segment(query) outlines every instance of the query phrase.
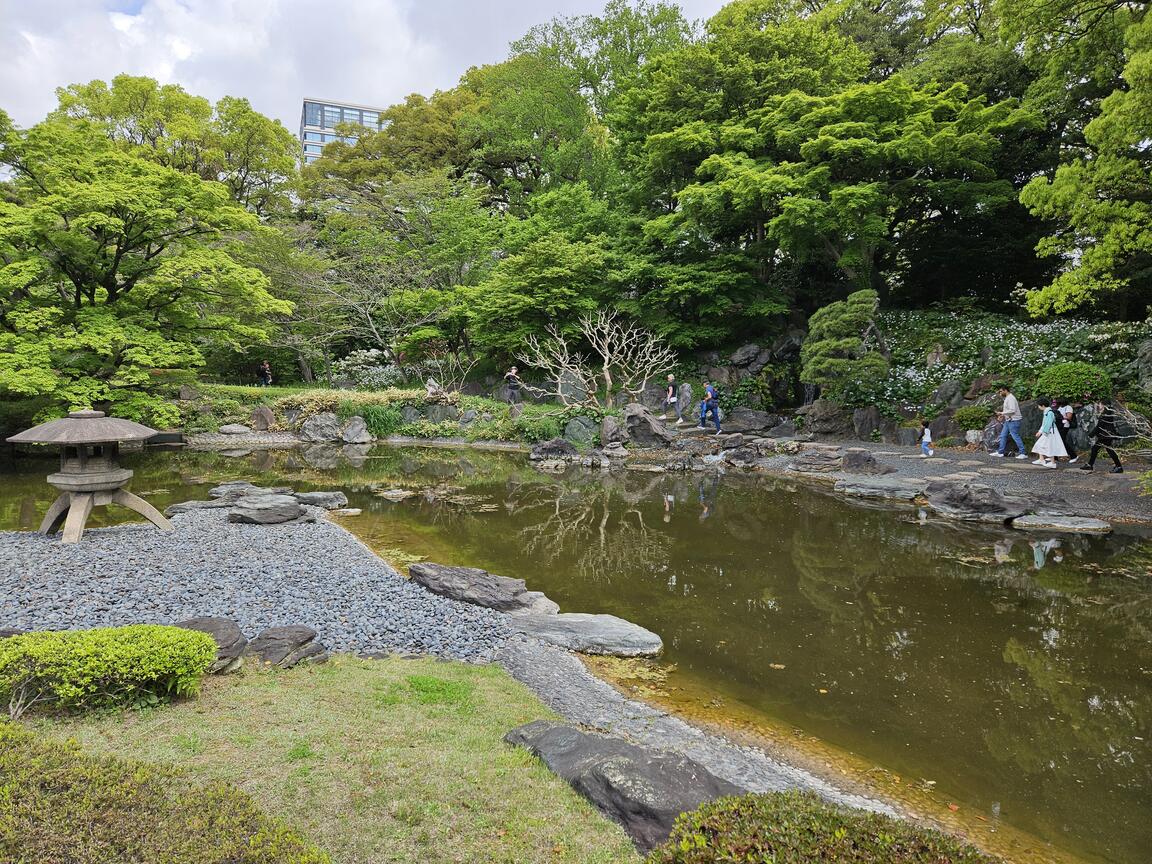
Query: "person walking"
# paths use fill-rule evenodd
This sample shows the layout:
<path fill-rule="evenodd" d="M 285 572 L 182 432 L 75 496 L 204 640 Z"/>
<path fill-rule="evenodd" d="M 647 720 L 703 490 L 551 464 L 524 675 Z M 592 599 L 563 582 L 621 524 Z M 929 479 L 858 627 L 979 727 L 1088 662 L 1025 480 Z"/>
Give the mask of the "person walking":
<path fill-rule="evenodd" d="M 932 435 L 929 422 L 928 420 L 922 421 L 922 428 L 919 440 L 922 454 L 926 459 L 935 455 L 932 446 Z"/>
<path fill-rule="evenodd" d="M 720 412 L 717 391 L 711 382 L 706 382 L 704 386 L 704 397 L 701 405 L 700 420 L 699 424 L 702 428 L 706 427 L 708 415 L 711 414 L 715 427 L 715 432 L 717 435 L 721 434 L 721 429 Z"/>
<path fill-rule="evenodd" d="M 1020 433 L 1021 422 L 1023 418 L 1018 401 L 1007 385 L 1002 385 L 998 391 L 1003 400 L 1002 408 L 998 415 L 1003 423 L 1000 436 L 998 451 L 989 455 L 997 457 L 1005 457 L 1009 437 L 1011 437 L 1017 448 L 1017 459 L 1028 459 Z"/>
<path fill-rule="evenodd" d="M 1102 448 L 1114 463 L 1111 473 L 1123 473 L 1122 463 L 1114 448 L 1121 440 L 1117 430 L 1115 414 L 1103 403 L 1094 403 L 1092 407 L 1097 419 L 1092 437 L 1092 445 L 1087 462 L 1080 466 L 1081 470 L 1092 472 L 1097 456 Z"/>
<path fill-rule="evenodd" d="M 520 391 L 521 385 L 521 381 L 518 376 L 518 370 L 516 366 L 512 366 L 504 377 L 507 393 L 508 403 L 513 404 L 521 403 L 521 396 Z"/>
<path fill-rule="evenodd" d="M 272 374 L 269 361 L 268 360 L 264 360 L 259 368 L 258 376 L 261 386 L 266 387 L 270 386 L 272 382 Z"/>
<path fill-rule="evenodd" d="M 1051 399 L 1041 398 L 1037 402 L 1044 410 L 1041 428 L 1036 434 L 1037 441 L 1033 448 L 1033 452 L 1039 457 L 1031 463 L 1052 469 L 1057 468 L 1056 458 L 1066 457 L 1068 453 L 1057 430 L 1057 415 L 1052 406 Z"/>
<path fill-rule="evenodd" d="M 682 407 L 679 402 L 678 393 L 679 389 L 673 374 L 667 375 L 667 387 L 665 399 L 665 417 L 670 406 L 675 411 L 676 417 L 676 425 L 681 425 L 683 422 Z"/>
<path fill-rule="evenodd" d="M 1055 407 L 1057 415 L 1057 431 L 1069 456 L 1069 464 L 1077 463 L 1079 456 L 1074 444 L 1071 440 L 1070 433 L 1075 428 L 1077 423 L 1075 409 L 1069 400 L 1060 399 L 1055 401 Z"/>

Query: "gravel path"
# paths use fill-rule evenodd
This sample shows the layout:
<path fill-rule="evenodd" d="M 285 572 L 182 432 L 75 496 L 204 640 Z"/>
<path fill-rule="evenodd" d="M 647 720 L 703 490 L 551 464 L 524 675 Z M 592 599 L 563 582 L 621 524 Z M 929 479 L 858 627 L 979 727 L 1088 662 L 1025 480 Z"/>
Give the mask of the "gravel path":
<path fill-rule="evenodd" d="M 150 526 L 133 525 L 85 531 L 83 542 L 70 546 L 32 532 L 0 532 L 0 626 L 24 629 L 59 629 L 146 623 L 169 623 L 197 616 L 219 616 L 235 620 L 250 638 L 269 625 L 306 624 L 318 631 L 319 638 L 331 651 L 423 653 L 472 661 L 489 661 L 511 634 L 500 613 L 441 598 L 408 581 L 342 527 L 322 520 L 314 524 L 264 526 L 229 524 L 224 510 L 202 510 L 174 516 L 175 533 L 162 534 Z"/>

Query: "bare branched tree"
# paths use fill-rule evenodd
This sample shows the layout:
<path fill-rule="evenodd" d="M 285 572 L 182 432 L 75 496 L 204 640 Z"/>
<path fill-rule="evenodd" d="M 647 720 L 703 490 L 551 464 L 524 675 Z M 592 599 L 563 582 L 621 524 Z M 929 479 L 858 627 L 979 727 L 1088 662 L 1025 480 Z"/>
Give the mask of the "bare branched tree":
<path fill-rule="evenodd" d="M 549 338 L 541 340 L 532 335 L 516 358 L 527 366 L 543 371 L 547 383 L 542 386 L 524 384 L 525 388 L 537 395 L 553 398 L 566 406 L 581 405 L 595 409 L 611 405 L 620 393 L 636 400 L 652 378 L 672 368 L 676 359 L 674 351 L 658 336 L 624 319 L 615 311 L 602 309 L 593 314 L 586 314 L 580 319 L 579 328 L 583 340 L 591 347 L 595 357 L 590 359 L 579 353 L 556 326 L 548 326 Z"/>

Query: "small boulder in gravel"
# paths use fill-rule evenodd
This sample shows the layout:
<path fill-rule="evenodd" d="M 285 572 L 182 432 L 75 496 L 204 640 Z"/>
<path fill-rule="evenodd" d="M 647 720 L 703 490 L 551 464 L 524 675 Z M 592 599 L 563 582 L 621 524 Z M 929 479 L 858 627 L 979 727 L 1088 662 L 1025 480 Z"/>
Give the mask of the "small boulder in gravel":
<path fill-rule="evenodd" d="M 511 730 L 504 739 L 507 743 L 525 748 L 541 759 L 550 770 L 568 783 L 606 815 L 622 825 L 639 849 L 646 853 L 667 839 L 677 817 L 719 797 L 742 794 L 745 790 L 716 776 L 698 763 L 681 754 L 660 751 L 614 738 L 585 732 L 573 726 L 539 720 Z"/>
<path fill-rule="evenodd" d="M 344 507 L 349 503 L 345 493 L 338 491 L 314 491 L 312 492 L 296 492 L 293 497 L 301 504 L 319 507 L 326 510 L 336 510 Z"/>
<path fill-rule="evenodd" d="M 265 525 L 279 524 L 301 519 L 307 515 L 305 509 L 294 497 L 287 495 L 257 495 L 246 496 L 236 501 L 228 514 L 228 522 Z"/>
<path fill-rule="evenodd" d="M 246 425 L 240 424 L 225 424 L 219 428 L 219 433 L 226 435 L 242 435 L 251 433 L 252 429 Z"/>
<path fill-rule="evenodd" d="M 0 627 L 0 639 L 7 638 L 12 636 L 23 635 L 26 631 L 20 629 L 14 628 Z"/>
<path fill-rule="evenodd" d="M 864 448 L 848 448 L 843 455 L 841 469 L 844 473 L 862 475 L 880 475 L 894 473 L 895 469 L 878 461 L 870 451 Z"/>
<path fill-rule="evenodd" d="M 224 617 L 199 617 L 177 622 L 174 626 L 206 633 L 212 637 L 217 645 L 217 656 L 209 671 L 214 674 L 222 674 L 237 671 L 243 663 L 242 657 L 248 644 L 248 640 L 236 622 Z"/>
<path fill-rule="evenodd" d="M 275 423 L 275 416 L 271 409 L 265 406 L 258 406 L 252 410 L 250 417 L 250 421 L 252 428 L 258 431 L 268 431 Z"/>
<path fill-rule="evenodd" d="M 341 441 L 341 424 L 335 414 L 330 412 L 320 412 L 306 419 L 300 427 L 299 436 L 303 441 L 310 443 L 325 443 Z"/>
<path fill-rule="evenodd" d="M 564 613 L 560 614 L 528 614 L 512 618 L 510 622 L 515 630 L 568 650 L 591 654 L 628 657 L 657 656 L 663 651 L 663 643 L 658 635 L 636 624 L 609 614 Z"/>
<path fill-rule="evenodd" d="M 272 626 L 263 631 L 249 642 L 245 654 L 257 657 L 261 662 L 286 669 L 294 666 L 301 662 L 325 662 L 328 658 L 327 648 L 321 643 L 316 641 L 317 633 L 313 628 L 302 625 Z"/>
<path fill-rule="evenodd" d="M 560 607 L 540 592 L 527 591 L 525 580 L 496 575 L 477 568 L 450 566 L 427 562 L 409 564 L 409 574 L 412 581 L 441 596 L 506 612 L 533 612 L 539 614 L 555 614 Z"/>
<path fill-rule="evenodd" d="M 359 416 L 353 416 L 348 421 L 342 430 L 341 437 L 344 443 L 349 444 L 368 444 L 374 441 L 374 437 L 368 429 L 364 418 Z"/>

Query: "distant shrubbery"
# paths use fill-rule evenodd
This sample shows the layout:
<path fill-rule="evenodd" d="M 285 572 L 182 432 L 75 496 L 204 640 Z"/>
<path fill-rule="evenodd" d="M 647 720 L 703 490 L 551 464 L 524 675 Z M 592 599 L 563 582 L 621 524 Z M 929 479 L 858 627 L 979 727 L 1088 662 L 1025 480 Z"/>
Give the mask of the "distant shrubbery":
<path fill-rule="evenodd" d="M 73 862 L 144 862 L 162 864 L 328 864 L 329 858 L 284 824 L 263 814 L 247 794 L 227 784 L 200 785 L 176 769 L 83 754 L 75 744 L 44 740 L 11 723 L 0 724 L 0 861 L 46 864 Z"/>
<path fill-rule="evenodd" d="M 988 856 L 954 838 L 882 815 L 832 806 L 810 793 L 775 793 L 723 798 L 680 816 L 669 840 L 648 857 L 648 864 L 758 864 L 814 864 L 821 861 L 831 864 L 996 864 L 1000 859 Z"/>
<path fill-rule="evenodd" d="M 209 635 L 181 628 L 155 625 L 134 625 L 125 627 L 31 633 L 0 639 L 0 701 L 8 703 L 10 717 L 17 720 L 30 706 L 43 703 L 71 710 L 144 703 L 195 693 L 203 676 L 216 656 L 216 644 Z"/>

